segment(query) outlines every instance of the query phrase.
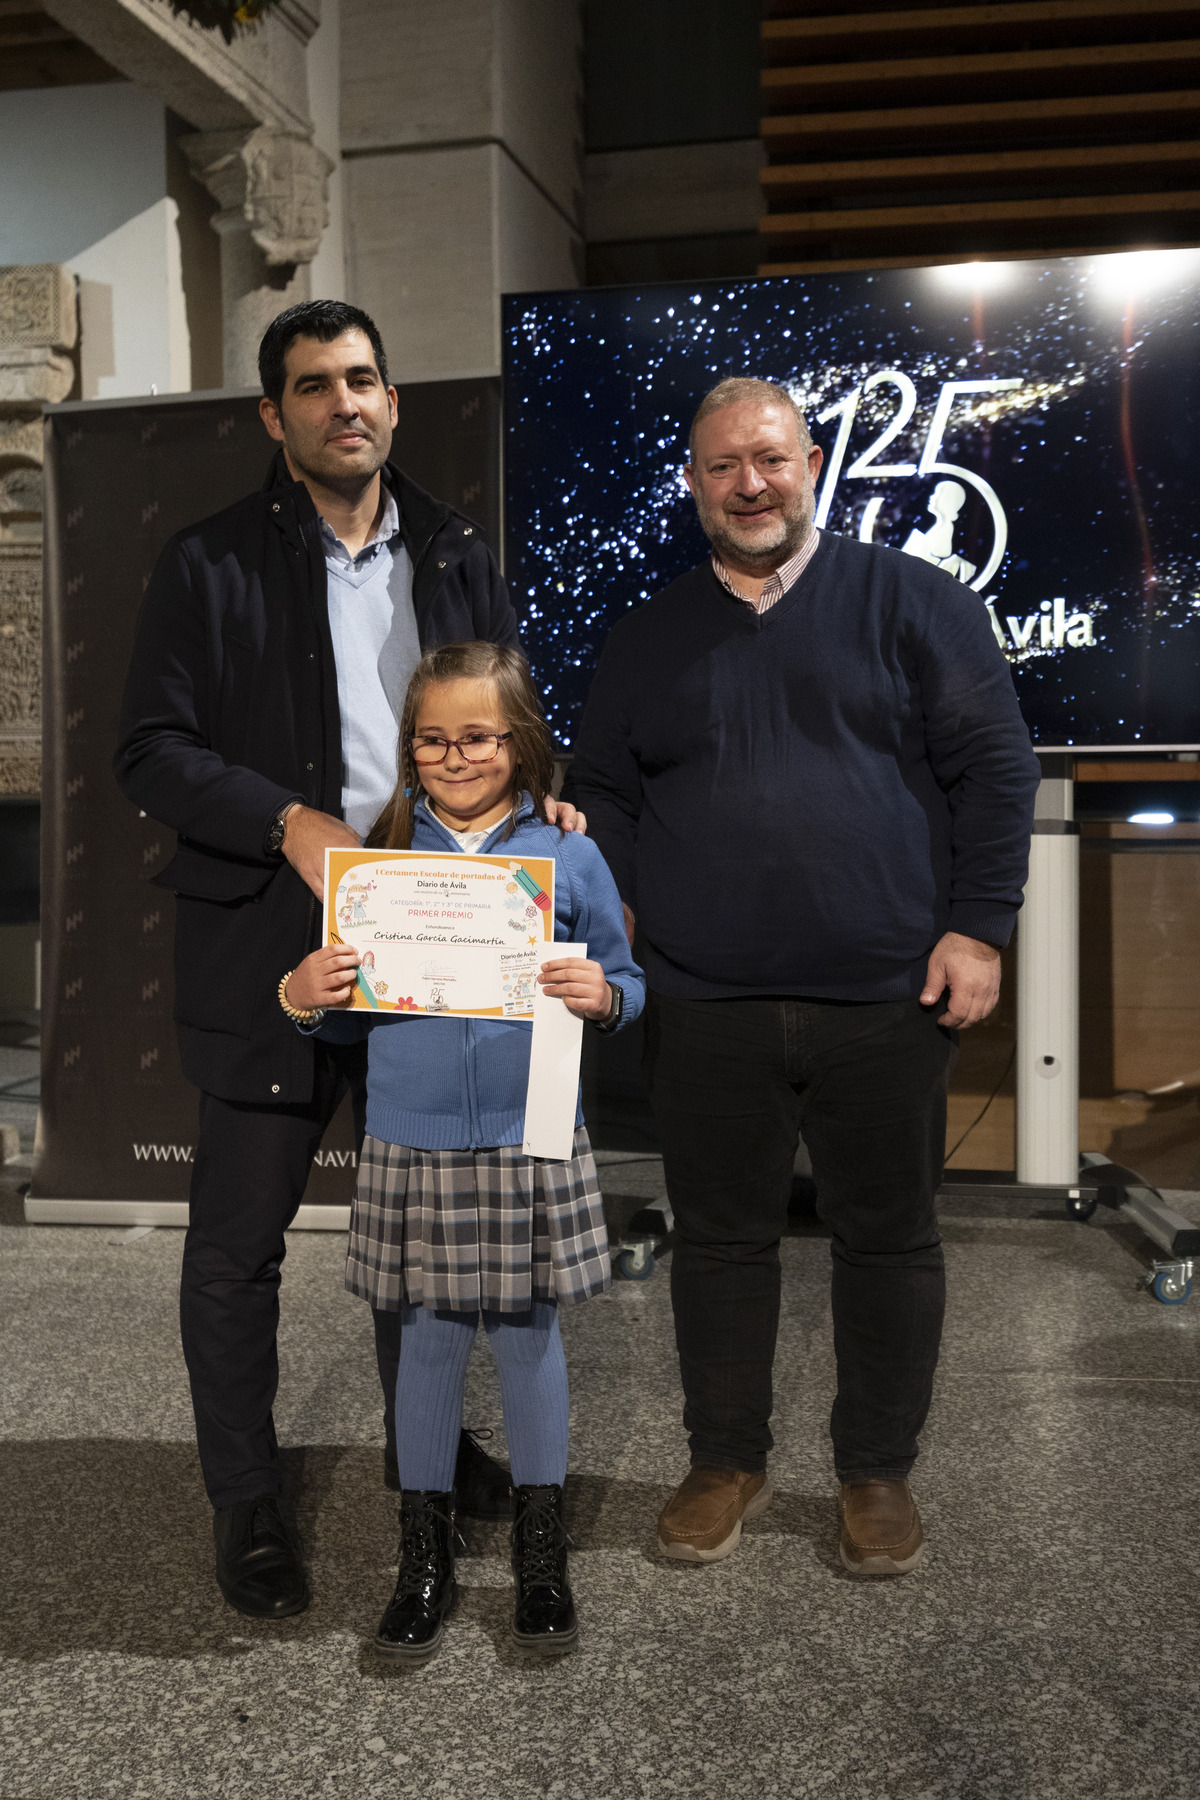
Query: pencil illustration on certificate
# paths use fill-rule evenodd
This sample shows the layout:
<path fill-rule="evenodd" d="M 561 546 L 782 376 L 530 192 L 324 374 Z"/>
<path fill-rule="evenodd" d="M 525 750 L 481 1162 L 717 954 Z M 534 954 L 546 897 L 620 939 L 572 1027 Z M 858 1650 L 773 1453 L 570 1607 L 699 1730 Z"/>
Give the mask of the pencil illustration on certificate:
<path fill-rule="evenodd" d="M 554 862 L 551 858 L 332 849 L 325 851 L 325 943 L 355 948 L 360 958 L 353 1009 L 488 1018 L 532 1018 L 535 976 L 554 933 Z"/>

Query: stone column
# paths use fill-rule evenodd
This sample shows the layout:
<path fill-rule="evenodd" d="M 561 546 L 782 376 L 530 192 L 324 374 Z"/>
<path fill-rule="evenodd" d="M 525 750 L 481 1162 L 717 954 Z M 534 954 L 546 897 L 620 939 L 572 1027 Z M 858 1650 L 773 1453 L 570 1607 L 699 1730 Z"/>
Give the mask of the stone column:
<path fill-rule="evenodd" d="M 404 382 L 499 373 L 501 362 L 501 296 L 506 293 L 577 286 L 582 274 L 582 0 L 459 0 L 439 7 L 425 0 L 342 0 L 341 115 L 348 296 L 377 320 L 395 374 Z"/>
<path fill-rule="evenodd" d="M 283 309 L 310 296 L 309 265 L 316 254 L 328 218 L 327 181 L 334 163 L 306 137 L 263 125 L 251 131 L 227 130 L 200 133 L 180 140 L 192 171 L 220 204 L 212 223 L 220 238 L 223 318 L 223 377 L 226 388 L 257 386 L 257 346 L 268 323 Z"/>
<path fill-rule="evenodd" d="M 75 383 L 75 366 L 71 353 L 77 338 L 77 307 L 74 276 L 61 264 L 0 267 L 0 797 L 37 798 L 40 792 L 41 748 L 41 652 L 43 403 L 65 400 Z"/>

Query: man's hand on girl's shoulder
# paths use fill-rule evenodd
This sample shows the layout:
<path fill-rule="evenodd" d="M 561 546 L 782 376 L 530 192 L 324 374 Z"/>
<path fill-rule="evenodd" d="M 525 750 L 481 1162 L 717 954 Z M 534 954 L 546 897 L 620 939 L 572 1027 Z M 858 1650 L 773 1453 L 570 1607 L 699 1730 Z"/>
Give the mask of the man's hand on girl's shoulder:
<path fill-rule="evenodd" d="M 324 854 L 326 848 L 356 848 L 362 844 L 361 836 L 342 820 L 301 804 L 293 807 L 286 816 L 282 853 L 320 901 L 324 899 Z"/>
<path fill-rule="evenodd" d="M 558 824 L 564 832 L 575 832 L 586 835 L 587 827 L 586 816 L 569 802 L 561 800 L 557 801 L 548 795 L 544 803 L 547 820 L 551 825 Z"/>

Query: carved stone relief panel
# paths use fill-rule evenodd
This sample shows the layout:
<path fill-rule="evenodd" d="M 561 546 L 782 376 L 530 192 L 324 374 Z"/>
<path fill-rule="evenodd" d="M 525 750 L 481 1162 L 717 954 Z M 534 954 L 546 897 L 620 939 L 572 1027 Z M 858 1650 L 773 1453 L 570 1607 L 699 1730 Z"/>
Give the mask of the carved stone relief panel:
<path fill-rule="evenodd" d="M 75 277 L 62 265 L 0 266 L 0 797 L 35 797 L 40 791 L 42 522 L 43 404 L 68 398 L 77 373 L 72 355 L 78 334 Z"/>
<path fill-rule="evenodd" d="M 41 607 L 42 561 L 40 544 L 18 545 L 0 545 L 0 796 L 36 796 L 40 789 L 41 721 Z"/>

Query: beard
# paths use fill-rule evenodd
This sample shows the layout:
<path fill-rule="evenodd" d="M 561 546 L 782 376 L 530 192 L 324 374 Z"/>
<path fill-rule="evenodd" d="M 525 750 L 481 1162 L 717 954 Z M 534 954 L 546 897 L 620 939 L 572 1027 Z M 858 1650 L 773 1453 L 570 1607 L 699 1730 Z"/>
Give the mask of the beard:
<path fill-rule="evenodd" d="M 334 492 L 354 493 L 374 478 L 387 459 L 391 446 L 393 433 L 388 418 L 360 418 L 354 427 L 363 434 L 363 442 L 349 455 L 332 447 L 326 440 L 325 429 L 305 429 L 303 421 L 293 420 L 280 405 L 279 412 L 284 429 L 284 447 L 297 478 L 309 478 Z"/>
<path fill-rule="evenodd" d="M 738 527 L 737 516 L 720 507 L 711 507 L 697 494 L 695 498 L 700 524 L 713 549 L 721 559 L 734 558 L 751 568 L 772 571 L 790 559 L 805 541 L 812 526 L 815 508 L 815 496 L 811 488 L 787 501 L 780 499 L 773 510 L 773 527 L 766 535 L 760 530 L 751 531 Z"/>
<path fill-rule="evenodd" d="M 305 445 L 298 451 L 289 445 L 289 457 L 303 473 L 335 491 L 343 487 L 351 491 L 371 480 L 387 460 L 387 450 L 391 446 L 382 447 L 374 437 L 368 437 L 350 459 L 323 444 Z"/>

